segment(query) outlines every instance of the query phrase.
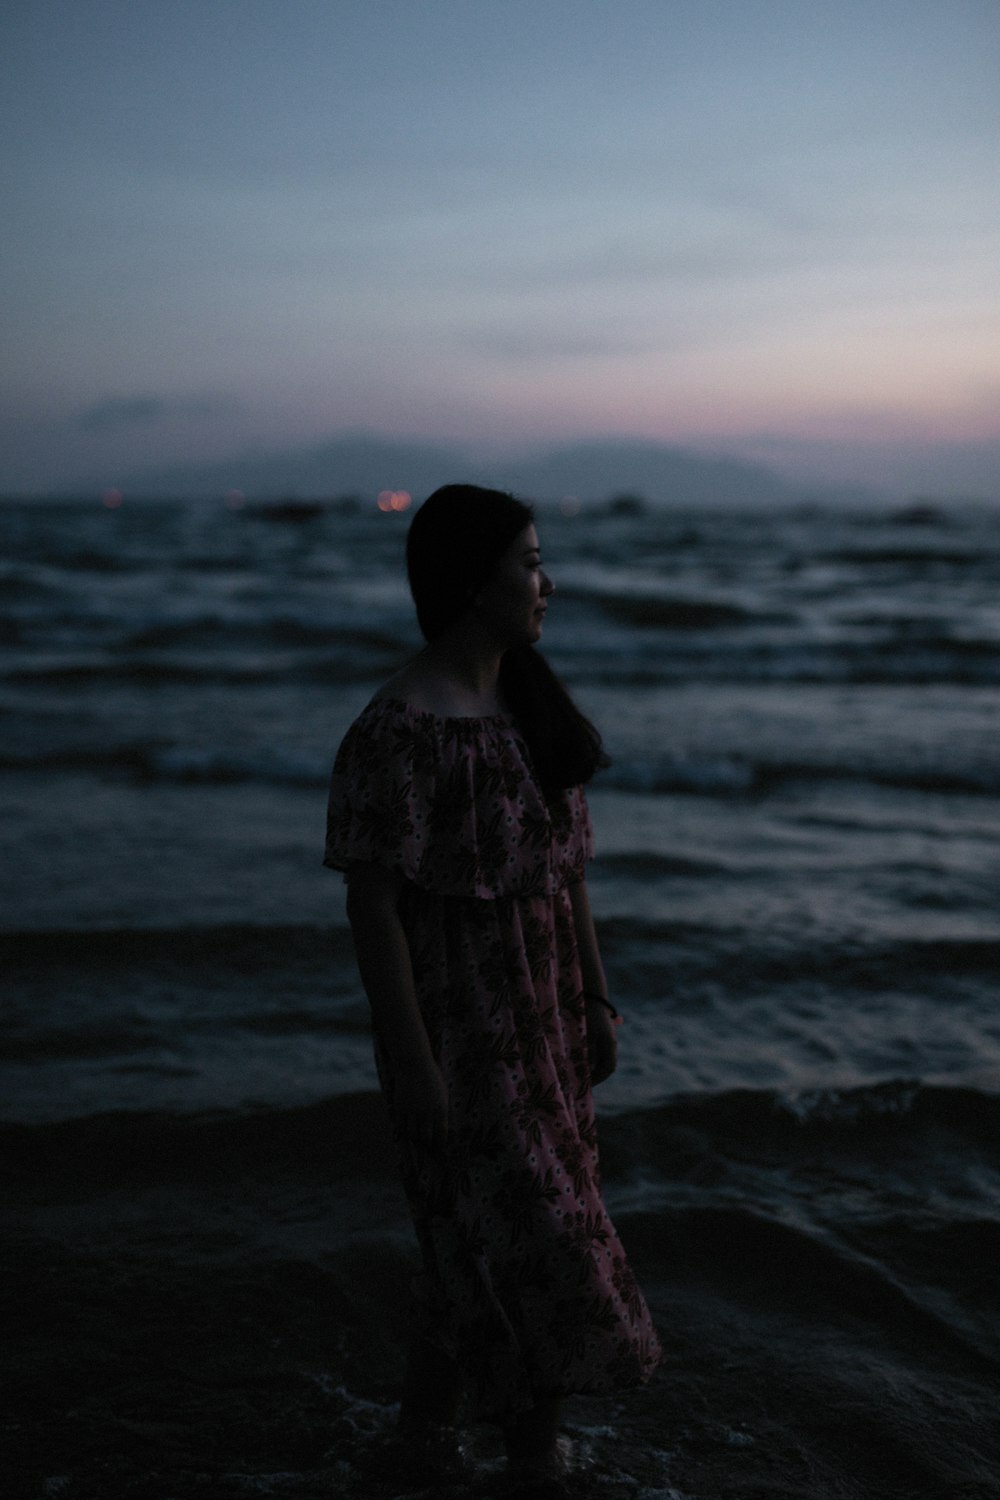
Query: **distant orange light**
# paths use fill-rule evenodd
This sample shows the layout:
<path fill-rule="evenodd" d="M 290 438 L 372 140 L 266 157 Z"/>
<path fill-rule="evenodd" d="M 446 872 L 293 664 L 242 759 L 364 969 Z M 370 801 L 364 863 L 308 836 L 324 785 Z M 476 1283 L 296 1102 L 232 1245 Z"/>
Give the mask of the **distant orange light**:
<path fill-rule="evenodd" d="M 110 488 L 102 493 L 102 503 L 105 508 L 114 510 L 121 506 L 124 498 L 122 492 L 116 488 Z"/>
<path fill-rule="evenodd" d="M 393 491 L 384 490 L 379 493 L 377 500 L 378 509 L 384 513 L 405 511 L 412 504 L 412 495 L 404 490 Z"/>

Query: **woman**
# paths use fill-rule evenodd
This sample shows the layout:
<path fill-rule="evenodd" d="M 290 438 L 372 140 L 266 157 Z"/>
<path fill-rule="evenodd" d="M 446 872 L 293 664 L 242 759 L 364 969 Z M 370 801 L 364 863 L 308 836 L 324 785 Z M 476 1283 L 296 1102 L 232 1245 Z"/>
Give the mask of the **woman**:
<path fill-rule="evenodd" d="M 531 507 L 501 492 L 454 484 L 434 492 L 412 521 L 407 543 L 407 573 L 426 647 L 378 692 L 346 735 L 333 770 L 325 863 L 346 872 L 349 916 L 363 983 L 373 1011 L 377 1059 L 423 1259 L 417 1318 L 401 1412 L 403 1433 L 424 1450 L 453 1423 L 463 1391 L 476 1415 L 502 1424 L 512 1472 L 530 1480 L 559 1471 L 558 1401 L 570 1392 L 598 1392 L 638 1383 L 649 1376 L 660 1356 L 651 1320 L 600 1197 L 592 1088 L 616 1068 L 616 1013 L 609 1001 L 584 879 L 593 841 L 582 786 L 605 761 L 599 738 L 536 650 L 553 584 L 543 569 Z"/>

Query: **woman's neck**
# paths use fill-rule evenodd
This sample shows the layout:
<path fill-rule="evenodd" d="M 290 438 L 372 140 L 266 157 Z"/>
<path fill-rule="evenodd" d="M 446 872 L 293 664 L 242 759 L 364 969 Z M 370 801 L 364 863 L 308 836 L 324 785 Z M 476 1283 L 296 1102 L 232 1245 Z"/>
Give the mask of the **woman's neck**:
<path fill-rule="evenodd" d="M 502 652 L 496 649 L 484 649 L 481 644 L 456 632 L 449 632 L 446 636 L 428 644 L 416 659 L 415 666 L 419 666 L 427 681 L 462 705 L 462 711 L 488 713 L 503 709 L 499 697 L 499 674 Z"/>
<path fill-rule="evenodd" d="M 464 637 L 459 631 L 451 631 L 426 645 L 421 652 L 385 685 L 380 696 L 398 697 L 418 708 L 441 714 L 473 717 L 490 715 L 506 711 L 499 690 L 499 673 L 502 651 L 496 648 L 485 648 L 472 631 Z"/>

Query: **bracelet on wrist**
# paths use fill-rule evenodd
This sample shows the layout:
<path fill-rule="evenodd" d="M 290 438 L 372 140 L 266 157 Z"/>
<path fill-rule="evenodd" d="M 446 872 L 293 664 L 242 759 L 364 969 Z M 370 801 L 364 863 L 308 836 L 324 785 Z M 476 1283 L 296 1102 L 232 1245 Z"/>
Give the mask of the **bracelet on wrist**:
<path fill-rule="evenodd" d="M 584 990 L 583 995 L 584 1001 L 589 1001 L 600 1005 L 608 1011 L 613 1021 L 617 1024 L 621 1024 L 623 1019 L 619 1012 L 607 997 L 592 991 Z"/>

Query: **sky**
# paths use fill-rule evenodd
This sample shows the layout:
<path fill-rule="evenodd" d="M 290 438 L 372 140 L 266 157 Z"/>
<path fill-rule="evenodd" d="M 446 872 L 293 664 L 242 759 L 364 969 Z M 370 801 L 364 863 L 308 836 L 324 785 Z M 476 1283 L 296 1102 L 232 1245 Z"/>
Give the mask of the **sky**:
<path fill-rule="evenodd" d="M 1000 462 L 1000 0 L 437 0 L 6 0 L 0 25 L 2 158 L 0 492 L 47 493 L 88 480 L 110 485 L 147 466 L 307 448 L 349 431 L 456 444 L 469 453 L 503 456 L 591 438 L 634 437 L 765 462 L 783 472 L 898 491 L 997 495 Z"/>

